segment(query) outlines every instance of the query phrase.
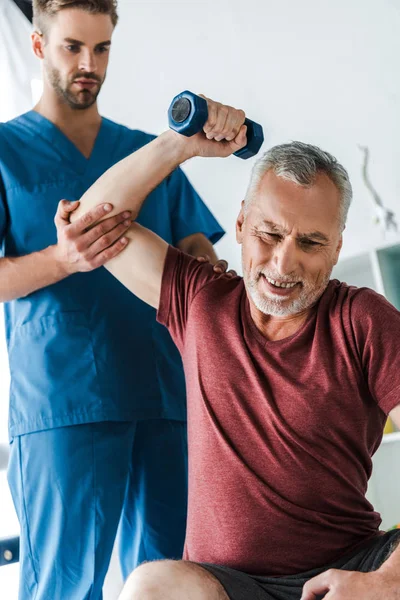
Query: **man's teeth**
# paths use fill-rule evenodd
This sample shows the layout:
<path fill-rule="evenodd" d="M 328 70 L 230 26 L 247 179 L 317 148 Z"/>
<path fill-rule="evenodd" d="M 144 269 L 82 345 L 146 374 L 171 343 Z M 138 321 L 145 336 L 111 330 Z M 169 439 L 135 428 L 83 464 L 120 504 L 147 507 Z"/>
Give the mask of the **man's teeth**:
<path fill-rule="evenodd" d="M 298 282 L 286 283 L 281 283 L 268 277 L 266 277 L 266 280 L 273 285 L 277 287 L 286 288 L 293 288 L 296 284 Z"/>

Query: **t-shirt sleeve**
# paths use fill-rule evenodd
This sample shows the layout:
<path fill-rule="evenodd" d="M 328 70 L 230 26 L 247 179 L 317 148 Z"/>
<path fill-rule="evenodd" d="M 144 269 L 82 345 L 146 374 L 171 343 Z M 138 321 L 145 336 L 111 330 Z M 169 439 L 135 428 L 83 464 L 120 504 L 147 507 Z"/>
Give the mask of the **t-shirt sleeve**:
<path fill-rule="evenodd" d="M 159 307 L 157 314 L 157 320 L 168 328 L 171 335 L 180 352 L 183 350 L 187 323 L 191 305 L 197 294 L 210 282 L 221 276 L 214 273 L 212 265 L 199 262 L 194 258 L 169 245 L 163 272 Z"/>
<path fill-rule="evenodd" d="M 172 242 L 175 246 L 184 238 L 195 233 L 203 233 L 213 245 L 223 236 L 225 232 L 193 187 L 186 176 L 179 167 L 169 177 L 167 183 L 168 191 L 168 195 L 171 201 L 172 215 L 171 213 L 172 233 Z"/>
<path fill-rule="evenodd" d="M 382 296 L 373 291 L 366 288 L 360 288 L 354 294 L 351 306 L 351 321 L 364 373 L 371 393 L 382 410 L 387 414 L 400 403 L 400 312 Z"/>

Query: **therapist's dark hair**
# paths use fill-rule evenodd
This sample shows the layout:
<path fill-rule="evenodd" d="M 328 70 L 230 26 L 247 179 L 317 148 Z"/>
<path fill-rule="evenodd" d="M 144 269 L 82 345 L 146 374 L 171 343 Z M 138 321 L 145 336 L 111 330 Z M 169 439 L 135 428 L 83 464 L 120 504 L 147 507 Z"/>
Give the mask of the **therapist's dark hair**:
<path fill-rule="evenodd" d="M 92 14 L 104 14 L 109 15 L 114 26 L 118 23 L 117 4 L 117 0 L 33 0 L 33 23 L 40 33 L 44 34 L 52 17 L 61 11 L 66 9 L 73 8 L 79 9 Z"/>

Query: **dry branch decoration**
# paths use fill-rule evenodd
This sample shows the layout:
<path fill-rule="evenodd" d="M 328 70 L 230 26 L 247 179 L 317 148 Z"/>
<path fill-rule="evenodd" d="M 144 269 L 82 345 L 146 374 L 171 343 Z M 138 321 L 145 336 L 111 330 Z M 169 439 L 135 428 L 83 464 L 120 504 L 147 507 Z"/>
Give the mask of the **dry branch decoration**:
<path fill-rule="evenodd" d="M 398 226 L 395 213 L 391 210 L 385 207 L 381 198 L 372 184 L 368 174 L 368 168 L 369 164 L 370 152 L 368 147 L 359 145 L 359 147 L 364 156 L 362 168 L 362 175 L 364 183 L 371 195 L 374 203 L 375 222 L 380 225 L 384 233 L 392 229 L 398 232 Z"/>

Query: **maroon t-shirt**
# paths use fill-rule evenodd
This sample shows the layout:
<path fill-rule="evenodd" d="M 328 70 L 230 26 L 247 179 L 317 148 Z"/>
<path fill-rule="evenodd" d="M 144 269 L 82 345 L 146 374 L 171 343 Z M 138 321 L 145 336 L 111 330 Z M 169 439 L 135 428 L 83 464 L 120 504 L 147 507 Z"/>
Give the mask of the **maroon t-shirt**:
<path fill-rule="evenodd" d="M 182 355 L 187 387 L 189 447 L 189 505 L 184 559 L 221 564 L 253 574 L 279 576 L 301 572 L 329 563 L 379 534 L 380 517 L 365 497 L 372 466 L 371 457 L 379 446 L 387 413 L 400 402 L 400 313 L 381 296 L 366 288 L 354 288 L 333 279 L 299 331 L 284 340 L 270 341 L 262 335 L 253 322 L 242 278 L 215 274 L 211 265 L 201 263 L 173 248 L 169 248 L 164 271 L 158 320 L 167 326 Z"/>

